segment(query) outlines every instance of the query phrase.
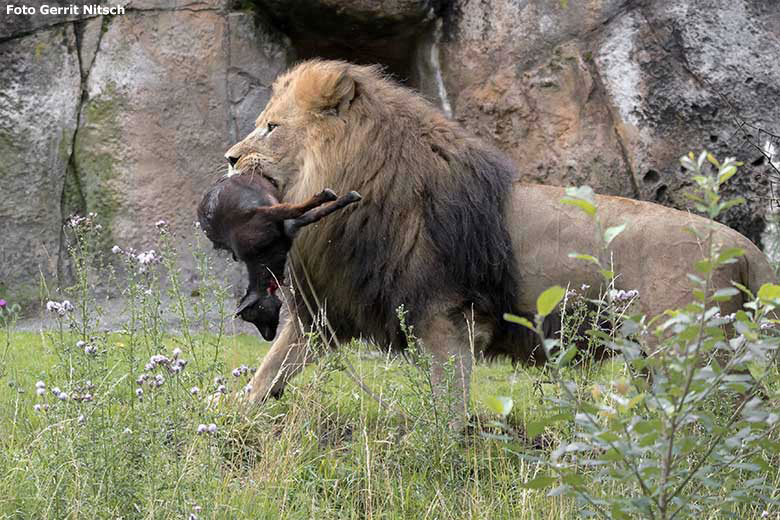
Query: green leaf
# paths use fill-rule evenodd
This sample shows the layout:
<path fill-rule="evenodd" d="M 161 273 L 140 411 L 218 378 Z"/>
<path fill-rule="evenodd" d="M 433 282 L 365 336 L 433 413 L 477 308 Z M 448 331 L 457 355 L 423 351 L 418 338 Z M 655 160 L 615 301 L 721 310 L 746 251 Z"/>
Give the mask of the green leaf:
<path fill-rule="evenodd" d="M 510 397 L 504 396 L 487 396 L 484 401 L 488 408 L 495 413 L 505 417 L 510 413 L 513 407 L 513 401 Z"/>
<path fill-rule="evenodd" d="M 588 201 L 582 199 L 564 198 L 560 200 L 564 204 L 575 206 L 579 208 L 589 216 L 593 217 L 596 213 L 596 206 Z"/>
<path fill-rule="evenodd" d="M 503 316 L 504 320 L 509 322 L 518 324 L 526 327 L 534 331 L 534 325 L 528 319 L 509 313 L 505 313 Z"/>
<path fill-rule="evenodd" d="M 541 489 L 549 487 L 557 481 L 557 478 L 547 475 L 540 475 L 527 482 L 521 484 L 521 486 L 527 489 Z"/>
<path fill-rule="evenodd" d="M 745 253 L 744 249 L 740 248 L 732 247 L 734 248 L 728 248 L 724 250 L 718 255 L 717 262 L 719 263 L 723 263 L 727 261 L 744 255 Z"/>
<path fill-rule="evenodd" d="M 627 411 L 632 409 L 638 404 L 643 401 L 645 397 L 643 393 L 640 393 L 629 401 L 626 407 Z"/>
<path fill-rule="evenodd" d="M 739 291 L 735 288 L 723 288 L 725 289 L 720 289 L 715 292 L 712 297 L 712 300 L 718 302 L 723 302 L 731 300 L 735 296 L 739 294 Z"/>
<path fill-rule="evenodd" d="M 604 240 L 606 245 L 608 245 L 621 233 L 626 229 L 626 223 L 620 225 L 607 228 L 604 233 Z"/>
<path fill-rule="evenodd" d="M 576 343 L 570 347 L 564 352 L 560 356 L 557 361 L 557 366 L 560 367 L 566 366 L 575 357 L 578 350 Z"/>
<path fill-rule="evenodd" d="M 543 317 L 548 315 L 553 311 L 563 298 L 566 292 L 564 288 L 557 285 L 549 288 L 539 295 L 536 304 L 538 314 Z"/>
<path fill-rule="evenodd" d="M 703 274 L 707 274 L 712 271 L 713 267 L 711 262 L 708 260 L 700 260 L 694 264 L 697 271 Z"/>
<path fill-rule="evenodd" d="M 768 303 L 772 303 L 775 301 L 780 300 L 780 285 L 767 283 L 762 285 L 758 292 L 758 298 L 762 301 Z"/>
<path fill-rule="evenodd" d="M 715 157 L 711 153 L 707 152 L 707 159 L 711 164 L 717 168 L 718 168 L 722 167 Z"/>
<path fill-rule="evenodd" d="M 662 427 L 662 423 L 658 418 L 653 420 L 642 420 L 636 423 L 633 427 L 634 431 L 640 434 L 644 434 L 649 433 L 653 431 L 660 431 Z"/>
<path fill-rule="evenodd" d="M 546 426 L 548 421 L 544 420 L 530 422 L 526 424 L 526 434 L 529 439 L 533 439 L 539 435 L 543 432 Z"/>
<path fill-rule="evenodd" d="M 726 210 L 734 206 L 740 205 L 745 203 L 747 201 L 742 197 L 738 197 L 727 201 L 719 205 L 719 211 L 721 212 Z"/>
<path fill-rule="evenodd" d="M 580 260 L 583 260 L 594 263 L 594 264 L 599 265 L 599 260 L 595 257 L 591 255 L 575 253 L 569 253 L 568 257 Z"/>
<path fill-rule="evenodd" d="M 729 180 L 737 172 L 737 168 L 734 166 L 729 166 L 719 173 L 718 180 L 718 184 L 722 184 Z"/>

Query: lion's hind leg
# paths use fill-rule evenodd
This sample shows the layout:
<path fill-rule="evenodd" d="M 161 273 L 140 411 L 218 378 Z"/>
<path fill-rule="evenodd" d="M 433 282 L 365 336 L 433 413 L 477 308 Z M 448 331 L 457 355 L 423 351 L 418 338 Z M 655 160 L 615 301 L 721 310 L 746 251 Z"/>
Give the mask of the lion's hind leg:
<path fill-rule="evenodd" d="M 448 413 L 450 429 L 461 430 L 468 424 L 471 374 L 474 358 L 474 351 L 479 349 L 479 344 L 483 342 L 483 336 L 490 335 L 492 331 L 486 332 L 484 327 L 462 313 L 452 313 L 435 316 L 428 321 L 420 338 L 423 348 L 431 357 L 431 379 L 433 387 L 434 406 L 440 407 Z"/>

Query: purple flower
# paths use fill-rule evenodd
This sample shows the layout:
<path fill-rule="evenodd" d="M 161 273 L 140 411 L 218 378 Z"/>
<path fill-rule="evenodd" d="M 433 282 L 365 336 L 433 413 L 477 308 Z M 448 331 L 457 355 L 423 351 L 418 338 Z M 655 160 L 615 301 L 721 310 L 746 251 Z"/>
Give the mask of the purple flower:
<path fill-rule="evenodd" d="M 37 381 L 35 385 L 39 390 L 41 388 L 45 389 L 46 387 L 46 383 L 40 380 L 38 381 Z"/>
<path fill-rule="evenodd" d="M 65 300 L 61 302 L 51 301 L 51 300 L 46 303 L 46 307 L 47 311 L 55 313 L 55 311 L 58 315 L 63 316 L 67 313 L 74 310 L 73 306 L 69 300 Z"/>
<path fill-rule="evenodd" d="M 181 349 L 177 347 L 172 351 L 172 357 L 175 359 L 179 357 L 182 353 Z"/>
<path fill-rule="evenodd" d="M 0 299 L 0 309 L 6 307 L 7 303 L 6 300 L 2 299 Z"/>
<path fill-rule="evenodd" d="M 155 250 L 150 250 L 148 251 L 139 253 L 136 257 L 136 259 L 141 266 L 149 265 L 150 264 L 157 260 Z"/>
<path fill-rule="evenodd" d="M 206 433 L 208 431 L 208 427 L 204 424 L 199 424 L 197 428 L 197 433 L 200 434 Z"/>
<path fill-rule="evenodd" d="M 217 393 L 225 394 L 227 391 L 225 385 L 219 385 L 219 386 L 216 391 L 217 391 Z"/>
<path fill-rule="evenodd" d="M 143 397 L 143 393 L 144 393 L 142 388 L 137 388 L 135 392 L 136 394 L 139 399 Z"/>
<path fill-rule="evenodd" d="M 150 357 L 150 363 L 156 365 L 166 365 L 170 363 L 170 359 L 169 358 L 165 356 L 160 354 L 157 354 Z"/>
<path fill-rule="evenodd" d="M 64 401 L 68 399 L 68 394 L 65 392 L 59 392 L 61 393 L 57 394 L 57 398 L 62 401 Z"/>
<path fill-rule="evenodd" d="M 42 396 L 45 394 L 46 390 L 45 388 L 37 388 L 36 391 L 37 395 Z"/>
<path fill-rule="evenodd" d="M 85 423 L 85 416 L 82 414 L 78 416 L 78 420 L 77 418 L 79 424 L 82 425 Z"/>
<path fill-rule="evenodd" d="M 90 355 L 95 354 L 97 353 L 97 349 L 98 348 L 93 345 L 85 345 L 84 350 L 85 354 Z"/>
<path fill-rule="evenodd" d="M 190 392 L 193 396 L 198 395 L 200 390 L 199 389 L 197 386 L 193 386 L 190 390 Z"/>
<path fill-rule="evenodd" d="M 176 359 L 170 364 L 169 368 L 169 372 L 174 374 L 182 371 L 186 365 L 187 361 L 183 359 Z"/>
<path fill-rule="evenodd" d="M 217 431 L 217 425 L 214 423 L 210 423 L 208 426 L 208 432 L 212 434 L 216 433 Z"/>

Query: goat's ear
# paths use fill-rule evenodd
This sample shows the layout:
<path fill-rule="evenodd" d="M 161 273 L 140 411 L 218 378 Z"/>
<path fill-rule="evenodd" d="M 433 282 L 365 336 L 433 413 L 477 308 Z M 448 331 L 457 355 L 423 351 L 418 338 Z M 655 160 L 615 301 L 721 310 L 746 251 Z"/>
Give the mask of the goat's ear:
<path fill-rule="evenodd" d="M 330 63 L 315 62 L 305 66 L 295 83 L 295 98 L 303 110 L 318 114 L 343 115 L 349 108 L 355 96 L 356 86 L 354 79 L 350 76 L 348 64 L 340 62 Z"/>

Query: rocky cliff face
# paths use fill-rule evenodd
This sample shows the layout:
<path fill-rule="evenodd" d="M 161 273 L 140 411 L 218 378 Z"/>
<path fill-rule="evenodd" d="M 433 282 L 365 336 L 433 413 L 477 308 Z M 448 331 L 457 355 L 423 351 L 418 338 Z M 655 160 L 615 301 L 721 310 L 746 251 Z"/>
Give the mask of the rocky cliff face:
<path fill-rule="evenodd" d="M 556 184 L 589 184 L 600 191 L 685 207 L 686 178 L 681 177 L 677 160 L 682 153 L 706 147 L 720 156 L 735 155 L 747 164 L 729 188 L 749 201 L 726 216 L 726 222 L 759 243 L 765 229 L 772 172 L 769 142 L 780 152 L 780 12 L 774 0 L 703 0 L 659 1 L 603 0 L 553 1 L 399 0 L 376 2 L 365 0 L 120 0 L 126 12 L 117 16 L 25 15 L 0 17 L 0 181 L 5 198 L 0 206 L 0 296 L 32 297 L 41 274 L 54 281 L 68 277 L 61 232 L 63 220 L 72 213 L 97 212 L 112 244 L 142 248 L 151 244 L 154 222 L 165 218 L 180 237 L 190 236 L 195 207 L 204 188 L 224 170 L 222 153 L 248 130 L 268 98 L 272 78 L 297 59 L 319 56 L 382 64 L 400 80 L 419 90 L 468 128 L 498 145 L 514 158 L 524 180 Z M 24 5 L 69 5 L 73 2 L 34 0 Z"/>

